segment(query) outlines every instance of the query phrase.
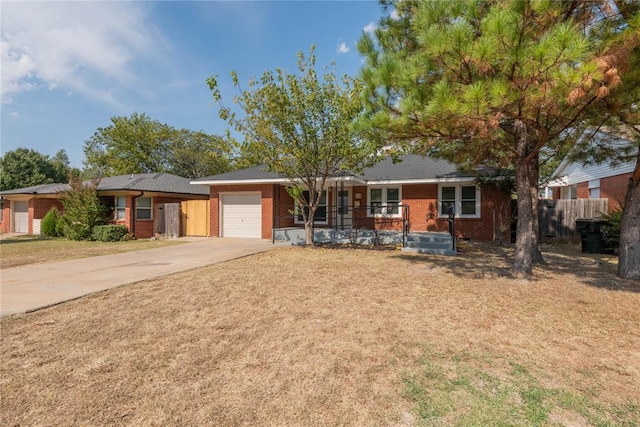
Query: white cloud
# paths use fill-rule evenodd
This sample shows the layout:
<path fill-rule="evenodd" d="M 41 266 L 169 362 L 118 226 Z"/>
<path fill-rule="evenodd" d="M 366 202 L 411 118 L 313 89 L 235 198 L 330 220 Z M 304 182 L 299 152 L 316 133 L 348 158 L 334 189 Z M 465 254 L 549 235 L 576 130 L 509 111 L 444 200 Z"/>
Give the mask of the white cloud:
<path fill-rule="evenodd" d="M 399 20 L 400 18 L 400 16 L 397 10 L 397 9 L 394 8 L 391 12 L 390 17 L 394 20 Z"/>
<path fill-rule="evenodd" d="M 108 103 L 114 103 L 113 91 L 124 88 L 135 88 L 137 76 L 132 68 L 136 60 L 153 56 L 157 46 L 157 40 L 162 40 L 155 29 L 147 24 L 145 3 L 104 2 L 7 2 L 3 4 L 1 40 L 2 46 L 1 64 L 2 68 L 1 85 L 2 103 L 11 102 L 12 97 L 20 92 L 47 87 L 51 89 L 60 88 Z"/>
<path fill-rule="evenodd" d="M 337 52 L 341 54 L 345 54 L 349 52 L 350 50 L 350 49 L 345 42 L 342 42 L 338 44 L 337 48 Z"/>
<path fill-rule="evenodd" d="M 376 31 L 377 25 L 373 22 L 371 22 L 363 28 L 363 31 L 367 33 L 374 33 L 375 29 Z"/>
<path fill-rule="evenodd" d="M 9 116 L 16 118 L 19 117 L 19 113 L 17 112 L 11 112 L 10 111 Z"/>

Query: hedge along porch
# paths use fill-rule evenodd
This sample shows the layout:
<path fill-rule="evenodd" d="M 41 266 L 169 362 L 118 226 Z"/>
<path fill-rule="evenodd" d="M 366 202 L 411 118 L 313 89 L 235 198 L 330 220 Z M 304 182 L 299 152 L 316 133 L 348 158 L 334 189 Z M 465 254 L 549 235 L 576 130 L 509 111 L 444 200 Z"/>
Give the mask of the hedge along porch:
<path fill-rule="evenodd" d="M 209 197 L 207 188 L 191 186 L 188 179 L 164 173 L 156 174 L 137 174 L 102 178 L 98 184 L 98 195 L 103 205 L 107 207 L 113 223 L 125 225 L 136 238 L 150 238 L 158 233 L 163 234 L 167 225 L 163 213 L 165 207 L 174 204 L 181 205 L 190 201 L 199 201 L 206 205 Z M 3 198 L 2 230 L 6 232 L 15 231 L 30 234 L 40 234 L 40 221 L 51 208 L 55 207 L 62 212 L 63 208 L 59 198 L 70 187 L 66 184 L 45 184 L 42 185 L 7 191 L 0 193 Z M 203 215 L 199 218 L 187 218 L 183 211 L 176 220 L 184 224 L 187 220 L 202 221 L 205 227 L 201 235 L 208 235 L 208 215 Z"/>
<path fill-rule="evenodd" d="M 415 155 L 402 156 L 397 164 L 387 158 L 359 174 L 342 174 L 330 177 L 323 191 L 322 202 L 316 213 L 315 229 L 340 230 L 390 230 L 401 231 L 404 225 L 411 232 L 448 231 L 448 208 L 454 205 L 456 214 L 456 228 L 458 237 L 484 241 L 493 240 L 495 233 L 507 238 L 510 219 L 510 195 L 494 189 L 477 187 L 473 174 L 459 172 L 454 165 L 446 161 Z M 290 181 L 268 170 L 264 165 L 191 181 L 195 185 L 206 185 L 210 187 L 211 235 L 223 237 L 248 237 L 274 239 L 274 232 L 304 228 L 300 211 L 287 191 Z M 483 168 L 479 173 L 486 174 L 492 172 Z"/>

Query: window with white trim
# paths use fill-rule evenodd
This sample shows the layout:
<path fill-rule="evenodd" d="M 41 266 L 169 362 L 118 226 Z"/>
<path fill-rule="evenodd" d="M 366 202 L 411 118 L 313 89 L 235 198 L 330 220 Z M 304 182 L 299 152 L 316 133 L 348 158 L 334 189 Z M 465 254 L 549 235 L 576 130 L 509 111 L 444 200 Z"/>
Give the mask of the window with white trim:
<path fill-rule="evenodd" d="M 480 190 L 476 185 L 454 184 L 443 184 L 439 186 L 438 203 L 438 210 L 440 218 L 448 216 L 450 207 L 453 206 L 456 217 L 469 218 L 480 218 Z"/>
<path fill-rule="evenodd" d="M 369 205 L 368 216 L 391 216 L 395 217 L 400 215 L 401 193 L 401 187 L 378 187 L 376 188 L 369 188 Z"/>
<path fill-rule="evenodd" d="M 126 197 L 124 196 L 115 196 L 114 217 L 115 220 L 123 220 L 125 219 L 126 203 Z"/>
<path fill-rule="evenodd" d="M 596 198 L 600 198 L 600 179 L 595 179 L 597 180 L 591 180 L 588 182 L 589 198 L 595 199 Z"/>
<path fill-rule="evenodd" d="M 137 197 L 136 200 L 136 219 L 141 220 L 152 219 L 152 202 L 151 197 Z"/>
<path fill-rule="evenodd" d="M 326 224 L 328 223 L 327 214 L 327 191 L 323 189 L 314 217 L 314 223 Z M 296 200 L 295 207 L 296 216 L 294 222 L 299 224 L 304 223 L 303 214 L 302 209 L 304 208 L 308 213 L 308 207 L 304 207 L 299 205 Z M 304 198 L 308 203 L 310 194 L 306 189 L 303 193 Z"/>

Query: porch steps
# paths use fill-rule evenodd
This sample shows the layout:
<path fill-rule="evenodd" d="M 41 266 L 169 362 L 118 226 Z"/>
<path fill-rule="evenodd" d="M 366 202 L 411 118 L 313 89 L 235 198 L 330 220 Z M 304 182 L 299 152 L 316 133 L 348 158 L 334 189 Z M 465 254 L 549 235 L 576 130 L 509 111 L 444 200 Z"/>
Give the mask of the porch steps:
<path fill-rule="evenodd" d="M 457 255 L 457 251 L 453 249 L 453 239 L 449 233 L 441 232 L 412 232 L 408 234 L 407 239 L 406 246 L 402 248 L 402 252 L 411 252 L 423 254 L 450 255 L 454 256 Z"/>

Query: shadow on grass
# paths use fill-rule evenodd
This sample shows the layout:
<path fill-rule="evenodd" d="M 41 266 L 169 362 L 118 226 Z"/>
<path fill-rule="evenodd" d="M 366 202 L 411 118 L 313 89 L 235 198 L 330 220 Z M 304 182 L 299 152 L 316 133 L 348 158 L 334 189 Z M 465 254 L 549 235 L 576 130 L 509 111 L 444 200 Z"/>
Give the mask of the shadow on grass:
<path fill-rule="evenodd" d="M 14 244 L 19 243 L 30 243 L 35 241 L 48 240 L 57 240 L 50 238 L 45 238 L 35 235 L 28 235 L 24 236 L 12 237 L 4 238 L 0 239 L 0 245 Z M 61 237 L 57 239 L 62 239 Z"/>
<path fill-rule="evenodd" d="M 531 282 L 541 282 L 545 280 L 545 273 L 558 274 L 566 274 L 574 276 L 576 280 L 587 285 L 604 289 L 620 291 L 640 292 L 640 282 L 622 279 L 616 276 L 617 268 L 617 258 L 613 255 L 581 253 L 578 247 L 570 245 L 542 245 L 541 249 L 546 263 L 534 266 L 534 273 Z M 445 256 L 435 256 L 398 253 L 395 257 L 412 263 L 445 269 L 456 276 L 474 279 L 498 278 L 500 277 L 516 279 L 512 272 L 513 254 L 513 246 L 497 246 L 484 243 L 466 242 L 460 245 L 458 256 L 453 257 Z"/>

